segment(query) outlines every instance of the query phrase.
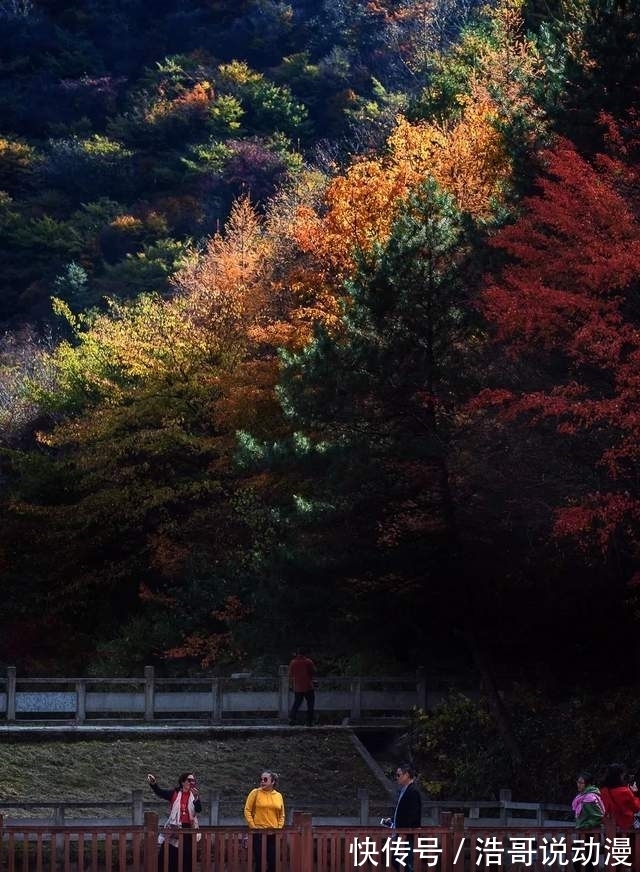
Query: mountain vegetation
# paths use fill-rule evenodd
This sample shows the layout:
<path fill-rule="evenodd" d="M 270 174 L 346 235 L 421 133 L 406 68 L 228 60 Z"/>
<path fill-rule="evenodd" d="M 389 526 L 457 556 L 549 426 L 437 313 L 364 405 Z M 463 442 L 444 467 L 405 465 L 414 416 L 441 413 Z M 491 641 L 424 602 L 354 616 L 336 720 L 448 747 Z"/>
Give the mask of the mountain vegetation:
<path fill-rule="evenodd" d="M 408 671 L 476 676 L 491 693 L 508 748 L 514 737 L 494 689 L 514 680 L 555 692 L 614 685 L 634 661 L 639 603 L 640 287 L 640 11 L 625 0 L 371 0 L 234 0 L 0 0 L 0 564 L 4 594 L 0 617 L 0 660 L 28 674 L 132 674 L 153 663 L 161 674 L 218 674 L 237 668 L 271 671 L 303 643 L 326 672 Z"/>

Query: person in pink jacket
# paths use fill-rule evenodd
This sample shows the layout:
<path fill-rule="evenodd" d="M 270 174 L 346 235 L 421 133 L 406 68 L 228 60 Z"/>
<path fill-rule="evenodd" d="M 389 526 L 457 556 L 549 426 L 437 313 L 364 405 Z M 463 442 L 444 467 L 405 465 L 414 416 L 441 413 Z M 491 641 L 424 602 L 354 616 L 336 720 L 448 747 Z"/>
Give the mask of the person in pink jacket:
<path fill-rule="evenodd" d="M 606 816 L 615 819 L 616 825 L 619 830 L 629 830 L 633 828 L 635 815 L 640 809 L 640 799 L 637 795 L 637 788 L 634 778 L 630 785 L 624 764 L 614 763 L 609 766 L 601 787 L 601 795 L 605 808 Z"/>

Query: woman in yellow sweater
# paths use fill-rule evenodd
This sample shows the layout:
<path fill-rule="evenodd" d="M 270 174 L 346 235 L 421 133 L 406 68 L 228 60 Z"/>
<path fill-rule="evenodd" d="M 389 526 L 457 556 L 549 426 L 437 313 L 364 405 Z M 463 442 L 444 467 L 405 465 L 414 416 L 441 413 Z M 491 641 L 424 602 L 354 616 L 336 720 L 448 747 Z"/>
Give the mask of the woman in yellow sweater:
<path fill-rule="evenodd" d="M 283 795 L 276 790 L 278 778 L 276 773 L 269 771 L 263 771 L 260 777 L 260 787 L 252 789 L 247 797 L 244 809 L 244 816 L 251 830 L 272 829 L 281 829 L 285 822 L 285 813 Z M 276 839 L 275 834 L 267 834 L 266 839 L 266 863 L 265 872 L 276 872 Z M 254 832 L 252 842 L 252 849 L 255 872 L 262 872 L 262 834 Z"/>

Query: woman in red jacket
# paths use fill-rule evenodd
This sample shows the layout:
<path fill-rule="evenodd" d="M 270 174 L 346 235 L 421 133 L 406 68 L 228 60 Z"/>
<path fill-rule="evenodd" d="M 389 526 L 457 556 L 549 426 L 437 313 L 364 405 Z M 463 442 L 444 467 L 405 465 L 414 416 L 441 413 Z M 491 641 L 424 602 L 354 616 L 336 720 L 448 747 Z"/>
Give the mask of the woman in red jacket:
<path fill-rule="evenodd" d="M 637 788 L 634 780 L 633 785 L 629 785 L 625 767 L 621 764 L 610 764 L 601 787 L 601 796 L 604 803 L 606 816 L 613 817 L 619 830 L 629 830 L 633 828 L 635 814 L 640 810 L 640 799 L 637 795 Z"/>

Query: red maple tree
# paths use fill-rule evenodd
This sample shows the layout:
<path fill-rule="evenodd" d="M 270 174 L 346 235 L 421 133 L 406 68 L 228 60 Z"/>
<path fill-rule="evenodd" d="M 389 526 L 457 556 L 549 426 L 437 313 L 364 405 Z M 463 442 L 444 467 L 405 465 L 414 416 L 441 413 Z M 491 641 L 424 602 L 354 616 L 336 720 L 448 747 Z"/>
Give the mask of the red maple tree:
<path fill-rule="evenodd" d="M 608 152 L 587 160 L 566 140 L 545 155 L 546 169 L 535 195 L 523 200 L 521 217 L 498 233 L 492 243 L 506 259 L 498 278 L 488 279 L 481 297 L 481 308 L 512 359 L 535 361 L 536 378 L 525 386 L 484 390 L 475 402 L 476 407 L 492 405 L 506 418 L 527 418 L 534 424 L 553 422 L 557 434 L 575 440 L 576 451 L 587 445 L 598 487 L 580 495 L 567 494 L 567 501 L 556 513 L 555 534 L 575 536 L 584 545 L 596 546 L 607 553 L 614 542 L 624 542 L 626 552 L 635 562 L 640 556 L 640 233 L 637 209 L 640 191 L 640 165 L 637 136 L 624 134 L 610 119 L 602 119 L 608 126 Z"/>

